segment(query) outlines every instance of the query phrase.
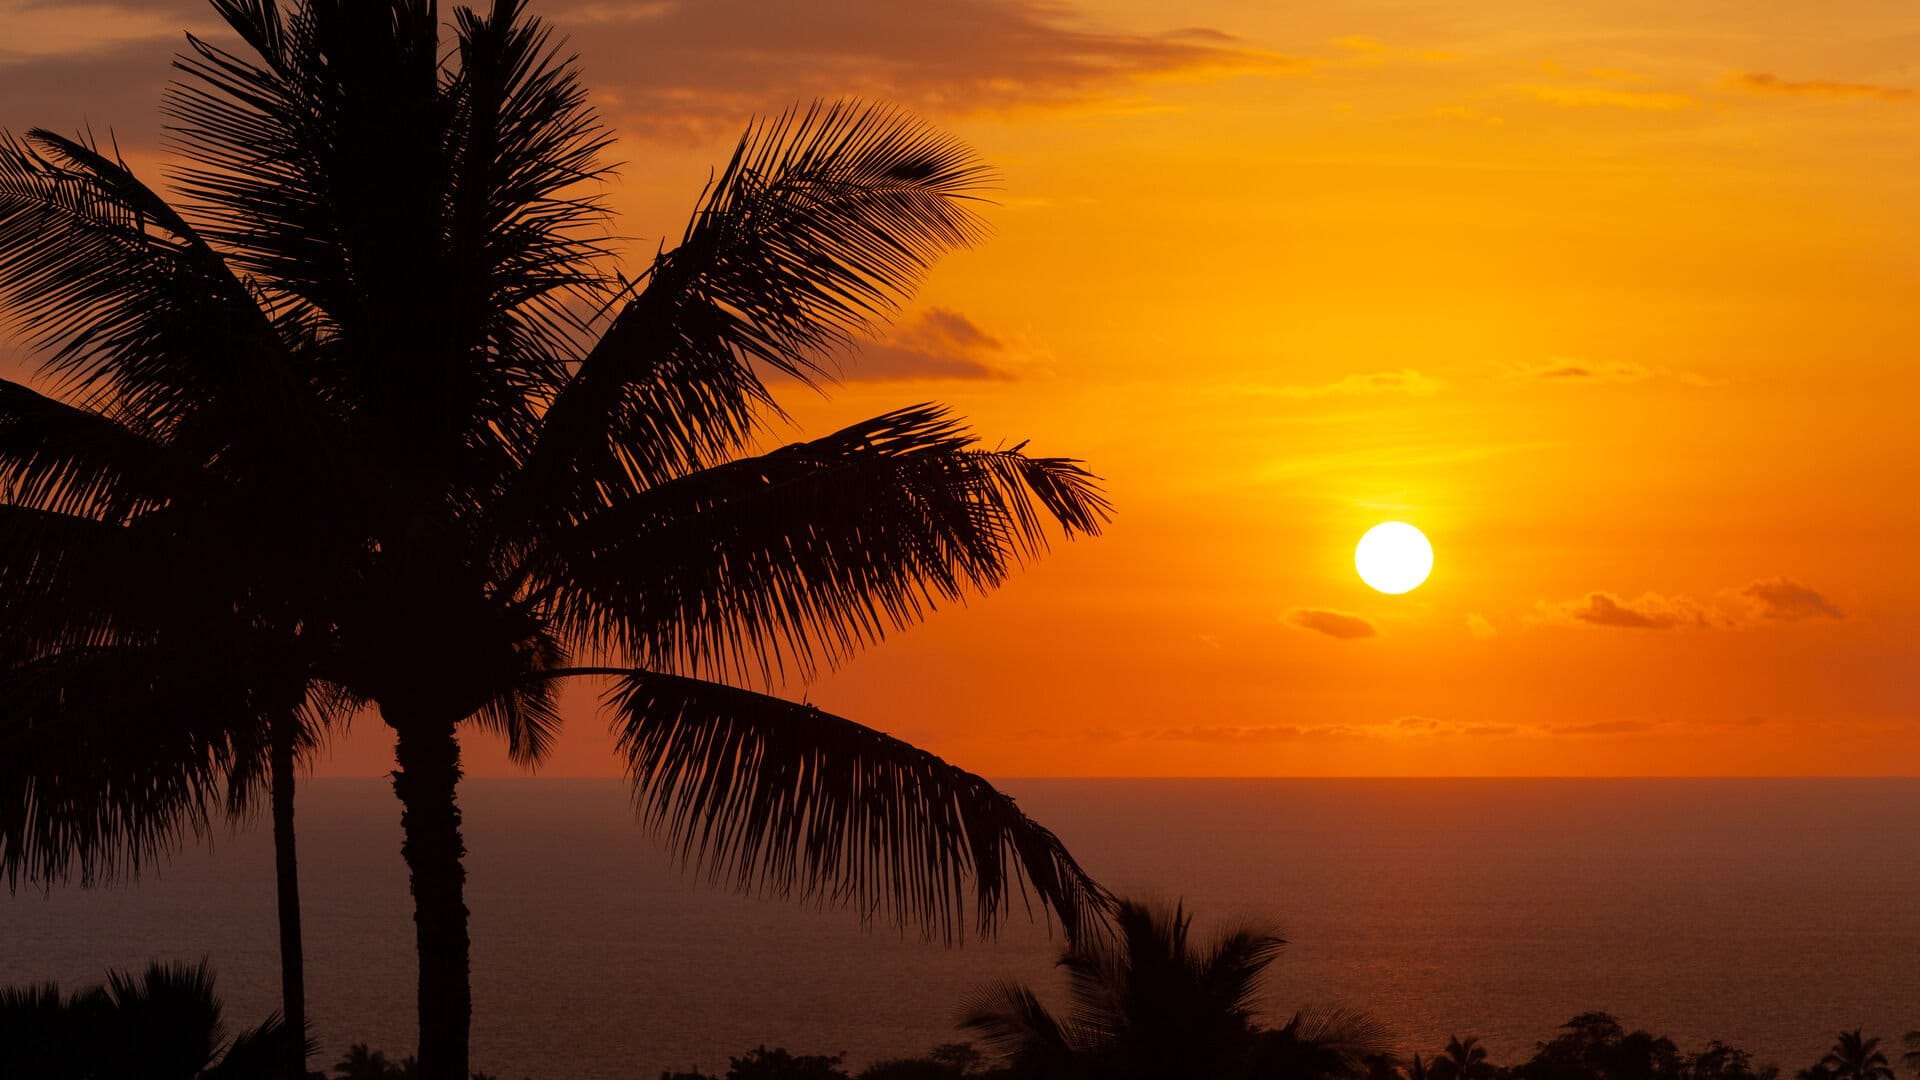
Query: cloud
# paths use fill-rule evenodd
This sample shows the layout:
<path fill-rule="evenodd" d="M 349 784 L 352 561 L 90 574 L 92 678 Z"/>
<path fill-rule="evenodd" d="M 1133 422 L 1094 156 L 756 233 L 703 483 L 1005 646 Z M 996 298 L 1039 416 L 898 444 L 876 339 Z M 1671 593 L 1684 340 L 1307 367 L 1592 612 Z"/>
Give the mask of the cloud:
<path fill-rule="evenodd" d="M 1860 100 L 1891 102 L 1905 102 L 1920 100 L 1920 90 L 1904 86 L 1818 80 L 1800 81 L 1788 80 L 1767 72 L 1742 72 L 1730 78 L 1736 88 L 1761 96 L 1802 97 L 1839 101 Z"/>
<path fill-rule="evenodd" d="M 1519 88 L 1535 101 L 1558 106 L 1577 108 L 1607 108 L 1667 112 L 1691 108 L 1696 102 L 1691 95 L 1673 92 L 1624 90 L 1606 87 L 1578 87 L 1533 85 Z"/>
<path fill-rule="evenodd" d="M 1355 615 L 1329 610 L 1293 608 L 1284 617 L 1285 622 L 1299 629 L 1315 631 L 1338 639 L 1347 640 L 1376 637 L 1378 632 L 1375 626 L 1365 618 Z"/>
<path fill-rule="evenodd" d="M 1579 600 L 1537 604 L 1531 622 L 1557 625 L 1650 630 L 1695 629 L 1742 630 L 1779 622 L 1845 618 L 1838 606 L 1814 588 L 1787 576 L 1756 580 L 1737 589 L 1721 590 L 1717 604 L 1707 605 L 1682 596 L 1670 597 L 1648 592 L 1633 600 L 1623 600 L 1608 592 L 1596 591 Z"/>
<path fill-rule="evenodd" d="M 1404 394 L 1423 397 L 1435 395 L 1443 385 L 1441 381 L 1413 369 L 1349 375 L 1331 383 L 1312 385 L 1279 387 L 1270 392 L 1286 397 L 1311 398 L 1337 395 Z"/>
<path fill-rule="evenodd" d="M 888 101 L 930 118 L 1005 112 L 1014 108 L 1124 101 L 1130 89 L 1152 79 L 1306 72 L 1311 64 L 1255 47 L 1217 29 L 1185 26 L 1145 34 L 1093 25 L 1076 5 L 1055 0 L 931 0 L 877 5 L 864 0 L 662 0 L 634 3 L 617 0 L 556 0 L 537 9 L 580 55 L 593 101 L 622 134 L 689 140 L 738 134 L 748 119 L 816 98 L 860 97 Z M 81 8 L 39 0 L 0 0 L 6 43 L 0 46 L 0 122 L 14 129 L 38 124 L 68 131 L 87 122 L 150 142 L 160 128 L 159 91 L 172 76 L 170 58 L 184 47 L 183 29 L 211 29 L 207 5 L 187 0 L 83 4 Z"/>
<path fill-rule="evenodd" d="M 1367 35 L 1348 35 L 1336 39 L 1331 43 L 1348 54 L 1346 61 L 1351 66 L 1376 67 L 1391 61 L 1406 60 L 1430 63 L 1442 63 L 1458 60 L 1458 55 L 1443 50 L 1414 48 L 1393 45 Z"/>
<path fill-rule="evenodd" d="M 737 129 L 748 115 L 766 113 L 814 97 L 862 96 L 892 101 L 923 115 L 940 117 L 1113 100 L 1124 87 L 1157 77 L 1305 71 L 1307 63 L 1256 49 L 1216 29 L 1191 27 L 1146 34 L 1104 29 L 1087 22 L 1075 7 L 1052 0 L 931 0 L 877 5 L 864 0 L 821 0 L 803 5 L 781 0 L 663 0 L 642 4 L 592 2 L 554 9 L 551 18 L 581 51 L 600 105 L 623 131 L 653 135 L 701 137 Z"/>
<path fill-rule="evenodd" d="M 50 2 L 46 0 L 0 0 L 0 20 L 8 30 L 6 43 L 0 46 L 0 67 L 28 58 L 94 54 L 130 41 L 163 39 L 174 44 L 184 44 L 181 31 L 188 26 L 198 30 L 216 21 L 206 4 L 180 1 L 137 4 L 101 2 Z"/>
<path fill-rule="evenodd" d="M 840 373 L 846 381 L 890 381 L 914 379 L 1011 379 L 1007 364 L 1009 350 L 1006 344 L 957 311 L 936 307 L 927 309 L 892 330 L 882 341 L 861 345 Z"/>
<path fill-rule="evenodd" d="M 1307 726 L 1285 725 L 1265 725 L 1261 726 L 1202 726 L 1156 730 L 1142 733 L 1142 737 L 1155 740 L 1224 744 L 1277 742 L 1311 738 L 1323 738 L 1356 735 L 1361 734 L 1354 729 L 1336 725 Z"/>
<path fill-rule="evenodd" d="M 1652 376 L 1654 371 L 1642 365 L 1629 362 L 1617 362 L 1606 364 L 1590 364 L 1572 360 L 1557 359 L 1524 369 L 1522 373 L 1530 377 L 1548 380 L 1586 380 L 1629 383 L 1641 381 Z"/>
<path fill-rule="evenodd" d="M 174 56 L 186 48 L 186 30 L 223 42 L 232 40 L 203 0 L 154 0 L 150 3 L 60 3 L 47 0 L 0 0 L 0 26 L 6 31 L 0 42 L 0 126 L 15 132 L 38 126 L 69 134 L 89 127 L 105 142 L 110 131 L 123 146 L 152 145 L 163 123 L 160 108 L 163 90 L 176 74 L 170 67 Z"/>
<path fill-rule="evenodd" d="M 1613 720 L 1552 726 L 1547 729 L 1556 735 L 1595 736 L 1636 733 L 1650 730 L 1653 725 L 1644 721 L 1621 720 Z"/>
<path fill-rule="evenodd" d="M 1394 721 L 1394 728 L 1404 734 L 1443 736 L 1496 737 L 1516 734 L 1519 729 L 1514 725 L 1492 724 L 1462 724 L 1421 716 L 1403 716 Z"/>
<path fill-rule="evenodd" d="M 1665 630 L 1680 628 L 1706 628 L 1717 625 L 1717 618 L 1687 598 L 1671 598 L 1648 592 L 1637 599 L 1624 601 L 1609 593 L 1596 591 L 1579 600 L 1538 606 L 1542 621 L 1563 624 L 1581 624 L 1599 627 L 1628 629 Z"/>
<path fill-rule="evenodd" d="M 1479 613 L 1469 613 L 1466 617 L 1465 621 L 1468 632 L 1473 638 L 1483 640 L 1497 636 L 1497 630 L 1491 621 Z"/>
<path fill-rule="evenodd" d="M 1842 611 L 1824 595 L 1810 587 L 1792 579 L 1783 576 L 1750 583 L 1739 590 L 1739 594 L 1753 602 L 1761 618 L 1783 621 L 1793 621 L 1821 618 L 1838 620 L 1844 618 Z"/>
<path fill-rule="evenodd" d="M 1650 367 L 1631 361 L 1592 362 L 1562 357 L 1555 357 L 1542 361 L 1508 368 L 1508 377 L 1567 384 L 1596 384 L 1601 383 L 1632 384 L 1654 379 L 1671 379 L 1689 386 L 1704 387 L 1722 385 L 1721 381 L 1692 372 Z"/>
<path fill-rule="evenodd" d="M 40 55 L 0 63 L 0 127 L 17 132 L 39 126 L 68 135 L 88 127 L 105 143 L 110 132 L 123 143 L 152 143 L 163 122 L 160 110 L 163 93 L 173 74 L 169 66 L 183 39 L 175 34 L 162 39 L 148 39 L 101 45 L 98 50 L 77 55 Z"/>

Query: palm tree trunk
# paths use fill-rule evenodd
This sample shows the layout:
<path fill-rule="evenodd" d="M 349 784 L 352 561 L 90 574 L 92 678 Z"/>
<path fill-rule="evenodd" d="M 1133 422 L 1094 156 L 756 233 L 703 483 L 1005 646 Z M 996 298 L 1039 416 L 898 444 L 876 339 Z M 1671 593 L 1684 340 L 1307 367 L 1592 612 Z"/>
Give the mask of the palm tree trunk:
<path fill-rule="evenodd" d="M 403 855 L 408 865 L 414 902 L 418 959 L 418 1080 L 468 1080 L 469 1033 L 471 1018 L 468 911 L 464 903 L 464 847 L 455 792 L 461 773 L 453 720 L 396 714 L 383 705 L 383 715 L 397 731 L 396 757 L 400 767 L 393 774 L 394 790 L 402 803 Z"/>
<path fill-rule="evenodd" d="M 290 717 L 274 724 L 272 732 L 271 787 L 282 989 L 282 1012 L 290 1038 L 287 1045 L 289 1076 L 302 1080 L 306 1075 L 306 1050 L 307 1028 L 304 994 L 304 967 L 297 857 L 294 824 L 295 770 L 294 738 L 297 726 Z"/>

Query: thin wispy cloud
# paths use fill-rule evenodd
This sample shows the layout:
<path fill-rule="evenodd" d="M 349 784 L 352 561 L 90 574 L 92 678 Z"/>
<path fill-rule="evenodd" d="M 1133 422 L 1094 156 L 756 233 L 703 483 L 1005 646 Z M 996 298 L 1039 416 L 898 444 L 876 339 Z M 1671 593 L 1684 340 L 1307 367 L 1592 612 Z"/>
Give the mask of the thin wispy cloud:
<path fill-rule="evenodd" d="M 838 372 L 844 381 L 893 381 L 934 379 L 1006 380 L 1013 377 L 1009 344 L 959 312 L 937 306 L 914 315 L 888 333 L 882 340 L 861 346 Z"/>
<path fill-rule="evenodd" d="M 1401 736 L 1423 736 L 1446 737 L 1460 736 L 1472 738 L 1498 737 L 1516 734 L 1519 730 L 1518 725 L 1481 723 L 1458 723 L 1430 717 L 1414 715 L 1397 718 L 1389 727 L 1390 733 Z"/>
<path fill-rule="evenodd" d="M 1263 725 L 1237 726 L 1221 725 L 1162 729 L 1143 732 L 1140 737 L 1153 740 L 1215 744 L 1254 744 L 1357 735 L 1357 730 L 1339 725 Z"/>
<path fill-rule="evenodd" d="M 43 0 L 0 0 L 0 127 L 17 131 L 38 125 L 66 133 L 90 128 L 104 139 L 111 130 L 125 145 L 153 143 L 161 126 L 160 96 L 175 74 L 171 67 L 174 56 L 185 48 L 187 30 L 224 41 L 230 38 L 205 0 L 158 0 L 152 3 L 54 3 Z"/>
<path fill-rule="evenodd" d="M 1071 5 L 1034 0 L 935 0 L 877 5 L 860 0 L 828 0 L 802 5 L 773 0 L 664 0 L 645 4 L 589 3 L 557 8 L 550 13 L 580 51 L 601 92 L 600 103 L 623 132 L 656 136 L 705 137 L 737 128 L 742 118 L 814 97 L 879 97 L 933 118 L 1116 100 L 1131 86 L 1154 78 L 1305 71 L 1307 62 L 1264 50 L 1213 27 L 1173 27 L 1145 34 L 1097 26 Z"/>
<path fill-rule="evenodd" d="M 1844 619 L 1844 614 L 1834 602 L 1818 591 L 1798 581 L 1783 576 L 1753 582 L 1740 589 L 1738 594 L 1755 604 L 1760 618 L 1781 621 L 1794 621 L 1810 619 Z"/>
<path fill-rule="evenodd" d="M 1682 628 L 1706 629 L 1716 625 L 1716 614 L 1684 597 L 1667 597 L 1651 592 L 1632 599 L 1622 599 L 1608 592 L 1594 591 L 1577 600 L 1536 605 L 1536 621 L 1556 624 L 1639 630 L 1670 630 Z"/>
<path fill-rule="evenodd" d="M 1282 619 L 1287 625 L 1303 630 L 1311 631 L 1342 640 L 1352 640 L 1376 637 L 1379 631 L 1369 620 L 1357 615 L 1332 610 L 1305 608 L 1295 608 L 1288 611 Z"/>
<path fill-rule="evenodd" d="M 1791 80 L 1766 72 L 1743 72 L 1732 77 L 1731 82 L 1738 89 L 1762 96 L 1808 98 L 1832 101 L 1874 101 L 1902 103 L 1920 101 L 1920 88 L 1898 85 L 1821 80 Z"/>
<path fill-rule="evenodd" d="M 1652 367 L 1632 361 L 1593 361 L 1564 357 L 1552 357 L 1538 362 L 1508 367 L 1508 378 L 1536 380 L 1569 385 L 1610 383 L 1630 384 L 1659 379 L 1669 380 L 1690 386 L 1707 387 L 1722 385 L 1722 381 L 1691 371 Z"/>
<path fill-rule="evenodd" d="M 1600 721 L 1549 726 L 1545 730 L 1552 734 L 1567 736 L 1603 736 L 1629 734 L 1644 732 L 1652 729 L 1653 725 L 1649 722 L 1629 720 L 1608 720 Z"/>
<path fill-rule="evenodd" d="M 1529 85 L 1518 88 L 1522 93 L 1539 103 L 1570 108 L 1602 108 L 1660 112 L 1671 112 L 1692 108 L 1698 103 L 1692 95 L 1680 92 L 1628 90 L 1610 86 L 1580 86 Z"/>
<path fill-rule="evenodd" d="M 1332 396 L 1394 394 L 1425 397 L 1438 393 L 1445 383 L 1411 368 L 1392 371 L 1355 374 L 1328 383 L 1274 387 L 1267 391 L 1278 396 L 1296 398 L 1316 398 Z"/>
<path fill-rule="evenodd" d="M 1684 596 L 1666 596 L 1652 591 L 1628 600 L 1606 591 L 1594 591 L 1577 600 L 1536 604 L 1529 623 L 1636 630 L 1743 630 L 1784 622 L 1844 619 L 1844 613 L 1832 600 L 1813 587 L 1786 576 L 1756 580 L 1738 588 L 1721 590 L 1715 603 L 1703 603 Z"/>
<path fill-rule="evenodd" d="M 884 100 L 935 120 L 1020 109 L 1124 102 L 1154 79 L 1300 74 L 1312 69 L 1309 61 L 1276 53 L 1216 28 L 1173 25 L 1153 32 L 1124 31 L 1097 24 L 1075 5 L 1044 0 L 935 0 L 877 5 L 860 0 L 828 0 L 802 5 L 776 0 L 658 0 L 646 3 L 585 2 L 543 4 L 538 11 L 581 56 L 597 106 L 623 136 L 700 140 L 735 136 L 748 119 L 816 98 L 863 97 Z M 194 0 L 83 5 L 98 17 L 75 18 L 72 5 L 0 0 L 0 124 L 16 128 L 39 124 L 68 131 L 88 122 L 148 142 L 160 129 L 159 96 L 188 29 L 225 36 L 205 4 Z"/>

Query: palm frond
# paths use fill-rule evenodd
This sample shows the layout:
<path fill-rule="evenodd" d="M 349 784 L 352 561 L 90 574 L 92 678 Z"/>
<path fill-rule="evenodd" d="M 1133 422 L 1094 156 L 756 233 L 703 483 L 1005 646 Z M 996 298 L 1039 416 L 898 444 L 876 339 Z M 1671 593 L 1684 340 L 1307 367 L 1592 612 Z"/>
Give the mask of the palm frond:
<path fill-rule="evenodd" d="M 192 163 L 176 174 L 208 236 L 232 254 L 236 264 L 280 295 L 298 298 L 340 320 L 360 303 L 379 302 L 375 288 L 406 283 L 384 280 L 408 268 L 406 259 L 438 258 L 441 246 L 426 233 L 441 222 L 435 205 L 445 194 L 444 156 L 448 113 L 438 94 L 437 19 L 424 5 L 388 0 L 366 3 L 302 2 L 284 14 L 269 0 L 214 0 L 214 8 L 258 56 L 251 60 L 189 34 L 190 53 L 175 60 L 182 77 L 169 88 L 165 106 L 174 138 Z M 424 239 L 429 243 L 408 253 L 400 245 Z"/>
<path fill-rule="evenodd" d="M 112 1009 L 111 1027 L 101 1033 L 104 1052 L 99 1075 L 145 1075 L 159 1077 L 198 1077 L 213 1062 L 227 1041 L 223 1004 L 215 988 L 214 977 L 205 959 L 194 965 L 153 962 L 139 975 L 110 969 L 105 990 Z"/>
<path fill-rule="evenodd" d="M 920 405 L 866 421 L 824 438 L 693 474 L 622 501 L 558 536 L 536 563 L 534 589 L 551 594 L 566 623 L 584 638 L 612 645 L 645 666 L 695 673 L 769 679 L 791 663 L 805 675 L 922 618 L 935 606 L 995 587 L 1020 563 L 1044 549 L 1054 526 L 1069 536 L 1098 532 L 1109 511 L 1093 477 L 1072 460 L 1027 457 L 1019 450 L 980 450 L 962 426 L 942 409 Z"/>
<path fill-rule="evenodd" d="M 1235 927 L 1224 931 L 1199 960 L 1196 981 L 1201 994 L 1223 1010 L 1250 1016 L 1257 1008 L 1264 974 L 1286 945 L 1285 938 L 1263 928 Z"/>
<path fill-rule="evenodd" d="M 941 253 L 979 240 L 985 228 L 971 207 L 991 174 L 964 144 L 895 110 L 849 101 L 796 109 L 750 126 L 724 171 L 709 188 L 677 248 L 660 256 L 646 274 L 645 287 L 622 308 L 553 404 L 513 506 L 520 514 L 541 503 L 570 513 L 597 488 L 647 486 L 712 464 L 745 448 L 763 414 L 778 411 L 760 373 L 764 367 L 810 382 L 826 374 L 827 358 L 891 315 Z"/>
<path fill-rule="evenodd" d="M 85 392 L 96 409 L 110 406 L 116 420 L 149 437 L 160 438 L 205 460 L 242 437 L 257 445 L 282 445 L 313 431 L 274 320 L 187 222 L 125 166 L 90 144 L 36 129 L 23 140 L 0 134 L 0 295 L 10 315 L 49 353 L 48 368 Z"/>
<path fill-rule="evenodd" d="M 273 683 L 261 677 L 252 697 L 257 716 L 234 737 L 234 751 L 224 779 L 226 815 L 236 827 L 252 818 L 272 796 L 272 741 L 280 732 L 279 724 L 289 725 L 295 764 L 310 764 L 333 734 L 344 733 L 353 715 L 365 707 L 365 701 L 333 684 L 284 673 Z M 282 658 L 289 664 L 288 672 L 301 669 L 298 661 L 290 655 Z M 285 703 L 304 693 L 291 708 Z"/>
<path fill-rule="evenodd" d="M 59 513 L 79 515 L 110 522 L 162 505 L 168 500 L 199 494 L 208 483 L 195 464 L 108 416 L 48 398 L 21 384 L 0 378 L 0 503 Z"/>
<path fill-rule="evenodd" d="M 7 631 L 0 639 L 0 661 L 29 659 L 70 646 L 83 647 L 139 640 L 162 625 L 206 628 L 232 621 L 245 596 L 244 571 L 256 559 L 241 552 L 213 520 L 184 507 L 167 506 L 120 525 L 0 502 L 0 623 Z"/>
<path fill-rule="evenodd" d="M 1039 903 L 1063 924 L 1070 940 L 1095 927 L 1104 913 L 1107 896 L 1053 836 L 983 779 L 888 735 L 814 708 L 745 690 L 673 675 L 634 671 L 622 677 L 613 696 L 619 743 L 643 815 L 663 832 L 682 859 L 706 865 L 710 878 L 747 890 L 854 905 L 864 917 L 880 916 L 900 926 L 914 921 L 950 940 L 960 935 L 969 912 L 979 933 L 992 934 L 1016 895 Z"/>
<path fill-rule="evenodd" d="M 1081 1055 L 1097 1051 L 1100 1045 L 1078 1038 L 1050 1012 L 1031 988 L 1012 980 L 993 983 L 970 995 L 964 1002 L 957 1026 L 980 1037 L 990 1050 L 1009 1062 L 1019 1075 L 1062 1077 L 1076 1074 L 1075 1066 Z"/>
<path fill-rule="evenodd" d="M 203 833 L 220 802 L 222 781 L 243 755 L 264 750 L 266 739 L 249 733 L 261 716 L 253 692 L 260 658 L 187 642 L 165 645 L 78 649 L 11 666 L 0 676 L 0 872 L 14 889 L 24 880 L 48 884 L 75 878 L 87 885 L 137 875 L 146 864 L 176 849 L 188 833 Z"/>
<path fill-rule="evenodd" d="M 497 361 L 532 368 L 518 392 L 550 393 L 565 377 L 559 358 L 577 345 L 583 328 L 577 308 L 604 301 L 605 211 L 597 184 L 610 170 L 601 157 L 614 140 L 592 109 L 579 77 L 577 56 L 564 54 L 548 23 L 526 16 L 520 0 L 498 0 L 485 18 L 464 7 L 455 11 L 459 64 L 445 92 L 454 102 L 454 189 L 449 241 L 460 304 L 479 314 L 474 324 L 489 337 Z"/>
<path fill-rule="evenodd" d="M 471 718 L 481 727 L 507 740 L 510 761 L 532 769 L 544 761 L 563 722 L 559 712 L 559 683 L 551 679 L 519 679 L 494 693 Z M 558 642 L 544 636 L 536 636 L 522 644 L 511 667 L 517 672 L 532 673 L 552 671 L 565 661 L 565 652 Z"/>
<path fill-rule="evenodd" d="M 1355 1080 L 1368 1074 L 1366 1058 L 1392 1053 L 1390 1030 L 1377 1018 L 1361 1010 L 1321 1006 L 1299 1010 L 1280 1028 L 1260 1033 L 1250 1075 L 1255 1080 Z"/>
<path fill-rule="evenodd" d="M 277 1011 L 270 1014 L 260 1025 L 239 1032 L 227 1046 L 218 1064 L 202 1073 L 200 1080 L 251 1080 L 282 1075 L 282 1065 L 286 1061 L 288 1043 L 295 1039 L 303 1040 L 303 1058 L 310 1058 L 318 1052 L 319 1044 L 316 1040 L 294 1031 Z"/>

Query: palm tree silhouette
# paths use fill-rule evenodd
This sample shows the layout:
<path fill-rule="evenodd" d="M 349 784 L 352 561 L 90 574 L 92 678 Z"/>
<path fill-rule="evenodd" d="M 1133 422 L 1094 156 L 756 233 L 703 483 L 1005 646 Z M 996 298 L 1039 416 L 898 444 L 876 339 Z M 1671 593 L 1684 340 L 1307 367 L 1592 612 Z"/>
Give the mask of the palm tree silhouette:
<path fill-rule="evenodd" d="M 77 875 L 85 885 L 137 875 L 143 864 L 174 845 L 183 826 L 202 833 L 220 804 L 237 821 L 268 802 L 274 833 L 283 1001 L 289 1065 L 304 1073 L 305 1016 L 293 808 L 296 761 L 313 752 L 327 707 L 323 696 L 313 698 L 288 645 L 234 617 L 244 603 L 241 592 L 207 588 L 190 598 L 178 586 L 186 580 L 212 585 L 218 574 L 183 574 L 192 561 L 220 559 L 203 514 L 186 499 L 122 529 L 112 526 L 123 492 L 87 490 L 87 440 L 137 444 L 141 437 L 129 430 L 111 431 L 85 411 L 62 406 L 15 384 L 0 383 L 0 467 L 11 499 L 0 508 L 0 700 L 6 707 L 0 726 L 0 870 L 16 890 L 22 879 L 48 883 Z M 21 159 L 17 154 L 0 158 L 0 235 L 16 224 Z M 210 601 L 232 598 L 224 611 Z"/>
<path fill-rule="evenodd" d="M 1010 981 L 987 988 L 967 1005 L 960 1023 L 1001 1053 L 1017 1077 L 1093 1077 L 1138 1080 L 1368 1075 L 1366 1059 L 1382 1052 L 1379 1026 L 1363 1014 L 1342 1010 L 1303 1010 L 1278 1029 L 1262 1029 L 1255 1016 L 1261 978 L 1285 943 L 1278 935 L 1249 927 L 1233 927 L 1202 948 L 1191 941 L 1191 917 L 1177 904 L 1172 910 L 1123 899 L 1114 908 L 1115 937 L 1091 937 L 1068 946 L 1058 964 L 1067 973 L 1070 1010 L 1063 1019 L 1049 1010 L 1030 987 Z"/>
<path fill-rule="evenodd" d="M 1480 1045 L 1477 1037 L 1470 1036 L 1463 1039 L 1452 1035 L 1441 1055 L 1429 1062 L 1428 1069 L 1434 1080 L 1485 1080 L 1497 1071 L 1489 1061 L 1486 1049 Z"/>
<path fill-rule="evenodd" d="M 1906 1033 L 1903 1037 L 1903 1042 L 1907 1049 L 1902 1055 L 1901 1059 L 1903 1064 L 1920 1076 L 1920 1030 L 1914 1030 Z"/>
<path fill-rule="evenodd" d="M 43 483 L 111 493 L 116 516 L 57 505 L 0 537 L 1 581 L 105 591 L 84 561 L 68 560 L 71 517 L 120 543 L 131 528 L 208 525 L 218 554 L 163 574 L 150 562 L 105 561 L 240 614 L 242 643 L 288 642 L 292 670 L 344 707 L 370 704 L 393 731 L 419 957 L 420 1075 L 465 1080 L 470 1012 L 458 729 L 468 721 L 504 735 L 516 760 L 537 764 L 551 742 L 560 679 L 603 678 L 640 808 L 680 856 L 735 886 L 832 900 L 943 935 L 994 928 L 1024 887 L 1077 936 L 1106 899 L 1056 839 L 982 779 L 871 728 L 743 686 L 806 678 L 942 604 L 996 586 L 1050 538 L 1097 533 L 1109 510 L 1092 477 L 1074 461 L 982 447 L 943 408 L 916 405 L 756 457 L 751 453 L 778 413 L 769 377 L 818 386 L 837 352 L 886 318 L 941 252 L 982 235 L 970 202 L 988 174 L 965 146 L 894 111 L 856 105 L 815 106 L 752 125 L 680 239 L 630 282 L 610 270 L 596 188 L 607 143 L 570 60 L 515 0 L 455 13 L 449 50 L 432 2 L 213 0 L 248 56 L 194 38 L 168 106 L 189 163 L 179 173 L 183 214 L 94 147 L 33 132 L 16 168 L 48 186 L 37 228 L 0 228 L 0 289 L 45 341 L 91 423 L 141 436 L 118 456 L 82 453 Z M 63 624 L 52 606 L 49 632 L 22 637 L 22 664 L 62 658 L 90 643 L 84 610 Z M 216 777 L 234 757 L 215 733 L 166 759 Z M 138 818 L 152 848 L 171 842 L 185 797 Z M 15 817 L 30 824 L 42 809 L 27 785 Z M 21 850 L 25 827 L 1 832 L 7 858 Z"/>
<path fill-rule="evenodd" d="M 337 1080 L 411 1080 L 416 1071 L 416 1061 L 410 1057 L 398 1062 L 390 1061 L 382 1051 L 370 1051 L 366 1043 L 353 1044 L 333 1068 Z"/>
<path fill-rule="evenodd" d="M 56 984 L 0 989 L 0 1074 L 50 1080 L 257 1080 L 285 1075 L 283 1045 L 292 1035 L 278 1015 L 229 1039 L 212 974 L 204 962 L 194 966 L 154 963 L 138 976 L 110 970 L 106 983 L 62 998 Z"/>
<path fill-rule="evenodd" d="M 1839 1033 L 1833 1046 L 1820 1062 L 1835 1080 L 1894 1080 L 1894 1073 L 1884 1052 L 1878 1049 L 1880 1038 L 1864 1038 L 1860 1028 Z"/>

